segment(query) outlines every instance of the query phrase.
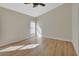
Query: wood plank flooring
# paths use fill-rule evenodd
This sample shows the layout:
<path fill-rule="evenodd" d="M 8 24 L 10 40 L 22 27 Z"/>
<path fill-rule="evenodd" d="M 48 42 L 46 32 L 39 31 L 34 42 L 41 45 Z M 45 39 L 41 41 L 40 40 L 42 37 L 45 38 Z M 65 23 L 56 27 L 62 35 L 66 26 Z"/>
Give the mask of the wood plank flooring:
<path fill-rule="evenodd" d="M 40 39 L 30 38 L 32 39 L 28 39 L 18 42 L 14 43 L 1 47 L 0 48 L 2 48 L 0 51 L 0 56 L 76 56 L 76 53 L 73 46 L 71 42 L 69 42 L 60 40 L 45 38 L 38 38 Z"/>

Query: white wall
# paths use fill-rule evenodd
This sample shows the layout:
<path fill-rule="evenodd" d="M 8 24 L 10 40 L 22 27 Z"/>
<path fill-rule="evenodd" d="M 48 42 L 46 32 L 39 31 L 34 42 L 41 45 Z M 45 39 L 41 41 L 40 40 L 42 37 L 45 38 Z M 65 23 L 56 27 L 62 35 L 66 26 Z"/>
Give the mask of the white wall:
<path fill-rule="evenodd" d="M 15 12 L 4 8 L 0 8 L 0 33 L 1 37 L 0 42 L 0 46 L 6 44 L 18 41 L 18 40 L 22 40 L 27 38 L 28 36 L 29 38 L 30 32 L 30 22 L 33 18 L 29 16 Z"/>
<path fill-rule="evenodd" d="M 72 5 L 70 4 L 63 4 L 62 6 L 58 7 L 53 10 L 52 10 L 49 12 L 40 16 L 39 18 L 38 16 L 38 22 L 42 30 L 42 35 L 45 37 L 56 39 L 64 40 L 67 41 L 71 41 L 72 37 L 72 10 L 71 12 L 72 8 Z"/>
<path fill-rule="evenodd" d="M 78 5 L 78 57 L 79 55 L 79 3 Z"/>
<path fill-rule="evenodd" d="M 78 9 L 78 56 L 79 54 L 79 7 Z"/>
<path fill-rule="evenodd" d="M 72 41 L 77 54 L 78 56 L 79 54 L 79 50 L 78 52 L 79 46 L 78 48 L 79 36 L 79 32 L 78 34 L 79 30 L 78 28 L 79 26 L 78 22 L 79 23 L 78 21 L 79 19 L 78 20 L 79 15 L 78 11 L 79 13 L 78 9 L 78 7 L 79 9 L 78 4 L 73 4 L 72 11 L 72 27 L 73 31 L 72 29 L 73 38 Z"/>
<path fill-rule="evenodd" d="M 79 8 L 78 10 L 78 56 L 79 54 Z"/>

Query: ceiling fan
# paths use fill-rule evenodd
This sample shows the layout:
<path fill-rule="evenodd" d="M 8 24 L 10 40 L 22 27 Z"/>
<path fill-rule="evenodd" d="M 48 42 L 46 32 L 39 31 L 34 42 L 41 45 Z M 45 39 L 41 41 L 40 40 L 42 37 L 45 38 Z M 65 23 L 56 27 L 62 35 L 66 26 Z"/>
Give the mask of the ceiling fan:
<path fill-rule="evenodd" d="M 45 4 L 43 3 L 23 3 L 26 4 L 33 4 L 33 8 L 39 6 L 37 5 L 45 6 Z"/>

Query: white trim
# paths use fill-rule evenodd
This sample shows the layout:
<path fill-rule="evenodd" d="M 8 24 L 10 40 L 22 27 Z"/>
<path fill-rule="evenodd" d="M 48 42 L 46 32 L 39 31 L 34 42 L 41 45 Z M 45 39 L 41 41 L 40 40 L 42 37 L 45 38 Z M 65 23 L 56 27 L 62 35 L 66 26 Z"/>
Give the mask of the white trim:
<path fill-rule="evenodd" d="M 29 39 L 33 37 L 35 35 L 27 35 L 26 38 L 20 39 L 15 41 L 14 39 L 14 41 L 2 42 L 2 44 L 0 44 L 0 47 L 3 46 L 13 43 L 20 41 L 27 39 Z M 4 43 L 4 44 L 3 45 L 3 43 Z"/>
<path fill-rule="evenodd" d="M 73 41 L 66 39 L 58 37 L 54 37 L 48 36 L 44 36 L 42 37 L 53 39 L 61 40 L 71 42 Z"/>
<path fill-rule="evenodd" d="M 77 55 L 79 56 L 78 49 L 79 48 L 75 47 L 77 45 L 73 42 L 75 41 L 72 41 L 74 49 L 75 49 Z"/>
<path fill-rule="evenodd" d="M 78 35 L 79 37 L 78 33 L 79 29 L 78 31 L 78 16 L 79 16 L 78 14 L 79 10 L 78 12 L 79 4 L 72 4 L 72 34 L 73 38 L 72 36 L 72 41 L 74 48 L 76 51 L 77 55 L 79 55 L 79 53 L 78 48 L 79 50 L 78 45 L 78 38 L 79 40 Z"/>

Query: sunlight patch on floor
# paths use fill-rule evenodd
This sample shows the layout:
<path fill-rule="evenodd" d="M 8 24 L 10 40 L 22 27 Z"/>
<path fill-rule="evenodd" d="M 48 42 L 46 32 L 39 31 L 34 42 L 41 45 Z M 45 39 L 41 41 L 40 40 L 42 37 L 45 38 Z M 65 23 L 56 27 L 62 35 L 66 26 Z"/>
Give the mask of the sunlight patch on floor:
<path fill-rule="evenodd" d="M 35 48 L 40 45 L 38 44 L 29 44 L 31 45 L 26 45 L 26 46 L 20 49 L 21 50 L 26 49 L 30 49 Z"/>
<path fill-rule="evenodd" d="M 26 45 L 14 46 L 8 47 L 4 49 L 0 50 L 0 52 L 8 52 L 18 50 L 30 49 L 37 48 L 35 47 L 39 46 L 39 44 L 28 44 L 30 45 Z"/>
<path fill-rule="evenodd" d="M 8 47 L 4 49 L 0 50 L 0 52 L 4 52 L 13 51 L 22 47 L 23 45 L 19 46 L 14 46 Z"/>

